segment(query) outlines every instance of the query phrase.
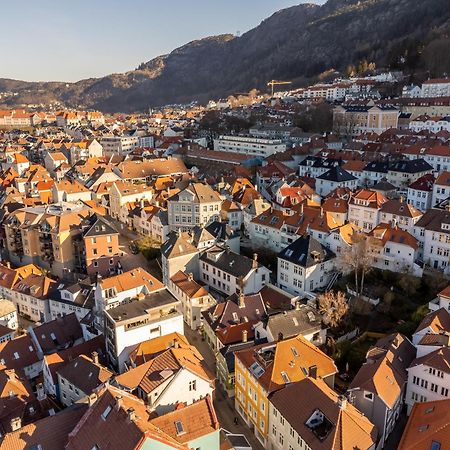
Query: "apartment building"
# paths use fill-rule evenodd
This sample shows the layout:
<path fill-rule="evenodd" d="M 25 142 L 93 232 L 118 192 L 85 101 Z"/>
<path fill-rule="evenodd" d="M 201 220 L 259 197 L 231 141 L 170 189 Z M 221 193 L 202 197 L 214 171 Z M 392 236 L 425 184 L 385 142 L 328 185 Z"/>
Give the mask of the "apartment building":
<path fill-rule="evenodd" d="M 331 278 L 333 272 L 335 261 L 335 254 L 311 236 L 306 234 L 296 240 L 279 253 L 278 258 L 277 284 L 282 289 L 294 295 L 303 295 L 307 292 L 311 292 L 317 289 L 322 288 L 327 286 Z"/>
<path fill-rule="evenodd" d="M 114 155 L 125 155 L 131 153 L 134 149 L 138 147 L 139 141 L 139 137 L 133 135 L 129 136 L 105 136 L 101 138 L 100 143 L 103 149 L 103 156 L 110 157 Z"/>
<path fill-rule="evenodd" d="M 270 280 L 270 275 L 271 271 L 259 263 L 255 254 L 253 259 L 247 257 L 233 252 L 228 249 L 224 249 L 220 247 L 214 246 L 203 253 L 199 259 L 199 280 L 210 288 L 226 295 L 238 294 L 242 293 L 247 294 L 258 293 Z"/>
<path fill-rule="evenodd" d="M 419 256 L 425 264 L 429 264 L 432 268 L 440 270 L 447 274 L 449 273 L 450 237 L 450 210 L 429 209 L 414 226 L 413 233 L 419 243 Z"/>
<path fill-rule="evenodd" d="M 393 106 L 385 105 L 376 105 L 372 102 L 367 105 L 345 105 L 337 106 L 333 112 L 333 129 L 340 134 L 356 136 L 365 133 L 375 133 L 380 134 L 391 128 L 397 128 L 398 124 L 399 110 Z"/>
<path fill-rule="evenodd" d="M 414 404 L 417 402 L 422 402 L 446 399 L 450 398 L 450 371 L 448 368 L 450 365 L 450 347 L 446 346 L 417 358 L 413 361 L 408 369 L 408 379 L 407 390 L 405 400 L 408 415 L 410 414 Z"/>
<path fill-rule="evenodd" d="M 180 301 L 173 297 L 168 290 L 164 289 L 147 294 L 143 299 L 131 301 L 105 311 L 105 333 L 107 356 L 113 367 L 120 373 L 124 371 L 129 363 L 129 355 L 141 342 L 175 332 L 183 335 L 183 316 Z"/>
<path fill-rule="evenodd" d="M 119 234 L 107 221 L 97 214 L 92 214 L 81 222 L 80 227 L 82 232 L 74 241 L 77 264 L 78 271 L 92 275 L 97 275 L 106 276 L 113 275 L 122 269 L 120 263 L 120 259 L 122 255 L 119 244 Z"/>
<path fill-rule="evenodd" d="M 68 362 L 56 371 L 59 397 L 59 400 L 64 407 L 68 407 L 85 397 L 90 395 L 98 387 L 112 379 L 113 373 L 98 362 L 98 355 L 95 351 L 91 358 L 85 355 L 81 355 Z"/>
<path fill-rule="evenodd" d="M 403 197 L 399 200 L 389 200 L 381 205 L 380 214 L 380 223 L 392 225 L 410 233 L 413 233 L 414 226 L 418 221 L 422 217 L 423 213 L 405 201 Z"/>
<path fill-rule="evenodd" d="M 172 347 L 160 353 L 141 365 L 119 375 L 115 381 L 119 386 L 143 399 L 149 410 L 160 416 L 167 413 L 174 411 L 179 403 L 189 405 L 203 398 L 212 397 L 214 389 L 214 377 L 205 367 L 205 363 L 201 355 L 195 347 L 187 346 L 183 348 Z"/>
<path fill-rule="evenodd" d="M 109 192 L 109 212 L 111 216 L 116 219 L 120 219 L 121 208 L 125 205 L 129 204 L 140 205 L 145 201 L 151 202 L 154 194 L 153 189 L 148 187 L 144 184 L 136 185 L 130 182 L 124 181 L 115 181 L 111 186 Z"/>
<path fill-rule="evenodd" d="M 349 201 L 348 220 L 351 223 L 362 229 L 366 232 L 370 231 L 380 223 L 381 209 L 382 205 L 387 202 L 387 198 L 382 194 L 378 192 L 363 189 L 352 195 Z"/>
<path fill-rule="evenodd" d="M 266 139 L 247 136 L 220 136 L 219 138 L 214 140 L 214 150 L 216 151 L 238 153 L 254 157 L 254 158 L 259 157 L 265 158 L 276 153 L 284 152 L 287 148 L 283 141 L 278 139 Z"/>
<path fill-rule="evenodd" d="M 100 158 L 107 155 L 104 154 L 103 146 L 98 140 L 94 139 L 87 140 L 83 140 L 78 142 L 72 142 L 70 149 L 70 163 L 74 164 L 80 161 L 86 161 L 91 158 Z"/>
<path fill-rule="evenodd" d="M 170 280 L 174 275 L 180 271 L 193 274 L 194 279 L 198 279 L 199 267 L 199 257 L 200 251 L 194 243 L 193 236 L 188 233 L 179 232 L 171 232 L 167 240 L 161 245 L 161 262 L 162 268 L 163 282 L 167 287 L 170 283 Z"/>
<path fill-rule="evenodd" d="M 190 183 L 187 187 L 169 198 L 167 201 L 169 229 L 172 231 L 180 229 L 184 231 L 190 230 L 196 226 L 204 227 L 209 223 L 220 219 L 222 200 L 218 193 L 207 184 L 199 183 Z"/>
<path fill-rule="evenodd" d="M 423 212 L 424 212 L 432 207 L 433 203 L 432 199 L 435 179 L 433 175 L 428 174 L 418 179 L 412 183 L 408 186 L 407 197 L 407 202 L 415 208 Z"/>
<path fill-rule="evenodd" d="M 442 78 L 440 79 L 430 79 L 423 82 L 422 86 L 421 97 L 425 98 L 444 97 L 450 97 L 450 78 Z"/>
<path fill-rule="evenodd" d="M 106 310 L 117 307 L 121 305 L 129 302 L 137 298 L 141 298 L 152 293 L 163 290 L 165 288 L 163 284 L 145 270 L 139 267 L 109 278 L 98 277 L 95 292 L 95 308 L 97 316 L 97 323 L 103 327 L 103 315 Z"/>
<path fill-rule="evenodd" d="M 334 379 L 337 369 L 332 359 L 300 335 L 293 338 L 280 341 L 276 343 L 262 344 L 235 353 L 236 358 L 235 399 L 235 409 L 249 427 L 253 429 L 255 435 L 264 446 L 267 444 L 270 431 L 269 397 L 275 392 L 281 390 L 291 383 L 295 383 L 309 376 L 319 377 L 330 387 L 334 387 Z"/>
<path fill-rule="evenodd" d="M 368 253 L 371 258 L 371 265 L 382 270 L 388 270 L 399 273 L 409 273 L 420 278 L 423 273 L 423 268 L 417 263 L 418 257 L 418 241 L 413 235 L 397 226 L 381 223 L 369 233 L 370 238 L 368 242 Z"/>
<path fill-rule="evenodd" d="M 25 207 L 16 210 L 7 216 L 3 221 L 3 226 L 5 230 L 6 246 L 12 262 L 18 265 L 29 264 L 36 264 L 47 269 L 51 269 L 53 274 L 63 278 L 67 273 L 76 269 L 76 259 L 74 249 L 74 240 L 80 233 L 80 224 L 91 213 L 87 207 L 69 203 L 60 203 L 46 206 Z"/>
<path fill-rule="evenodd" d="M 331 192 L 338 188 L 347 188 L 351 190 L 356 189 L 357 185 L 357 178 L 345 170 L 339 167 L 333 167 L 333 168 L 319 176 L 316 180 L 316 189 L 317 193 L 323 197 L 327 196 Z"/>
<path fill-rule="evenodd" d="M 399 333 L 394 333 L 378 340 L 375 346 L 371 347 L 367 353 L 365 362 L 356 375 L 349 387 L 347 395 L 354 406 L 377 427 L 380 446 L 384 444 L 395 426 L 403 408 L 408 376 L 407 369 L 415 357 L 415 349 L 413 345 L 406 337 Z"/>
<path fill-rule="evenodd" d="M 398 188 L 407 188 L 411 183 L 424 176 L 433 173 L 433 167 L 428 162 L 423 159 L 416 159 L 412 160 L 401 160 L 388 165 L 387 181 Z"/>
<path fill-rule="evenodd" d="M 274 393 L 270 399 L 269 406 L 269 430 L 266 448 L 273 450 L 284 450 L 303 449 L 308 450 L 331 449 L 336 447 L 336 442 L 340 442 L 341 448 L 346 448 L 346 444 L 355 449 L 375 450 L 377 441 L 377 428 L 366 416 L 346 400 L 345 396 L 339 395 L 322 380 L 312 375 L 295 383 L 289 384 L 285 388 Z M 297 406 L 301 404 L 301 409 Z"/>
<path fill-rule="evenodd" d="M 434 183 L 432 193 L 432 197 L 431 202 L 432 206 L 436 206 L 448 199 L 450 196 L 450 171 L 443 171 L 437 178 Z"/>
<path fill-rule="evenodd" d="M 197 283 L 191 273 L 187 274 L 179 270 L 171 279 L 167 287 L 174 297 L 181 301 L 183 316 L 186 323 L 192 330 L 196 330 L 202 327 L 203 322 L 202 317 L 202 312 L 206 311 L 214 305 L 216 301 L 203 285 Z"/>

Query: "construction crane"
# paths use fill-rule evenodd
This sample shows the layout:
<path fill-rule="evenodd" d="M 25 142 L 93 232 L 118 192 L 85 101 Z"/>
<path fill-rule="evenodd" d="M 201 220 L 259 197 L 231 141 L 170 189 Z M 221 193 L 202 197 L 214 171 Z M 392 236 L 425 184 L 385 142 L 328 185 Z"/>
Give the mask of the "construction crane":
<path fill-rule="evenodd" d="M 268 85 L 266 86 L 271 86 L 271 94 L 272 98 L 274 94 L 274 86 L 277 85 L 283 85 L 292 84 L 292 82 L 290 81 L 282 81 L 272 80 L 266 84 Z"/>

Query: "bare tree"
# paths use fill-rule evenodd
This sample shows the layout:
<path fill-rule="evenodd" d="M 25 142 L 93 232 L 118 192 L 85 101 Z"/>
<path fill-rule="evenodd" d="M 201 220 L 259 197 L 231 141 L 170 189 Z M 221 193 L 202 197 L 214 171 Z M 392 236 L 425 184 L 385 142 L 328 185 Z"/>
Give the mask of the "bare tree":
<path fill-rule="evenodd" d="M 370 245 L 368 236 L 363 233 L 354 233 L 352 237 L 352 244 L 341 252 L 339 260 L 340 269 L 344 274 L 348 274 L 354 271 L 355 283 L 355 290 L 358 295 L 362 294 L 364 286 L 365 275 L 371 266 Z"/>
<path fill-rule="evenodd" d="M 347 313 L 349 308 L 346 297 L 345 297 L 344 293 L 340 291 L 336 292 L 328 291 L 318 296 L 319 310 L 323 315 L 324 321 L 328 326 L 334 327 L 338 326 L 341 322 L 343 318 Z"/>

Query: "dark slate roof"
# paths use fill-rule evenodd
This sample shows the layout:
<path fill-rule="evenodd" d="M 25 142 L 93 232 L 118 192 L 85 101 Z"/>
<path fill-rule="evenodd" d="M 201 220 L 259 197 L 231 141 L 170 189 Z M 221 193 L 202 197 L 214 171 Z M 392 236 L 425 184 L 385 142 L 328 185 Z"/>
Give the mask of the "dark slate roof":
<path fill-rule="evenodd" d="M 119 233 L 103 219 L 99 215 L 93 214 L 87 218 L 82 222 L 81 226 L 83 230 L 83 237 L 92 237 L 104 235 L 115 234 Z"/>
<path fill-rule="evenodd" d="M 376 172 L 387 173 L 388 171 L 388 163 L 383 161 L 372 161 L 365 166 L 364 171 Z"/>
<path fill-rule="evenodd" d="M 299 163 L 300 166 L 312 167 L 319 168 L 319 167 L 326 168 L 338 167 L 343 164 L 341 159 L 325 158 L 313 156 L 309 156 Z M 307 163 L 311 161 L 314 163 Z"/>
<path fill-rule="evenodd" d="M 342 182 L 356 180 L 357 178 L 345 170 L 339 167 L 332 167 L 332 168 L 318 177 L 317 178 L 322 180 L 326 180 L 336 182 Z"/>
<path fill-rule="evenodd" d="M 231 344 L 224 347 L 220 349 L 220 352 L 226 361 L 227 369 L 229 373 L 233 373 L 235 370 L 235 357 L 234 353 L 237 351 L 243 350 L 250 347 L 256 345 L 256 341 L 252 340 L 244 343 Z M 257 344 L 264 342 L 261 341 Z"/>
<path fill-rule="evenodd" d="M 252 269 L 254 261 L 250 258 L 233 252 L 229 250 L 225 250 L 219 247 L 213 247 L 204 253 L 199 259 L 235 277 L 245 277 Z M 258 262 L 258 267 L 262 267 Z"/>
<path fill-rule="evenodd" d="M 226 241 L 229 239 L 233 238 L 236 234 L 227 223 L 223 222 L 215 221 L 208 224 L 205 228 L 207 231 L 217 239 L 222 241 Z"/>
<path fill-rule="evenodd" d="M 331 259 L 335 257 L 334 253 L 325 247 L 315 239 L 309 235 L 300 237 L 279 253 L 278 258 L 288 261 L 303 267 L 311 267 L 317 264 Z"/>
<path fill-rule="evenodd" d="M 427 171 L 432 171 L 433 167 L 423 159 L 416 159 L 412 160 L 401 160 L 391 164 L 388 169 L 391 171 L 406 173 L 417 173 Z"/>
<path fill-rule="evenodd" d="M 266 328 L 270 331 L 273 336 L 276 340 L 281 333 L 284 339 L 296 336 L 299 334 L 305 335 L 317 332 L 321 330 L 321 316 L 315 308 L 307 305 L 300 305 L 298 309 L 289 310 L 269 317 Z"/>

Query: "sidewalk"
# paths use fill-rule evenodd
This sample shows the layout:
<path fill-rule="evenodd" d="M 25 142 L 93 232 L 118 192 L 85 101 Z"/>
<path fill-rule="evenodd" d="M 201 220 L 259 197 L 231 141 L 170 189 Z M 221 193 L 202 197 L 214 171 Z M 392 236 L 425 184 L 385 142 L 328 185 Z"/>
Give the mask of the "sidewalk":
<path fill-rule="evenodd" d="M 254 450 L 264 450 L 264 448 L 260 443 L 255 436 L 249 429 L 234 408 L 234 398 L 229 399 L 217 383 L 214 395 L 214 404 L 216 413 L 221 427 L 232 433 L 244 434 Z M 208 368 L 215 374 L 216 370 L 215 358 L 213 353 L 205 341 L 204 341 L 199 333 L 192 330 L 185 324 L 185 328 L 184 333 L 191 345 L 194 345 L 202 355 Z M 233 424 L 235 417 L 238 418 L 238 425 Z"/>

